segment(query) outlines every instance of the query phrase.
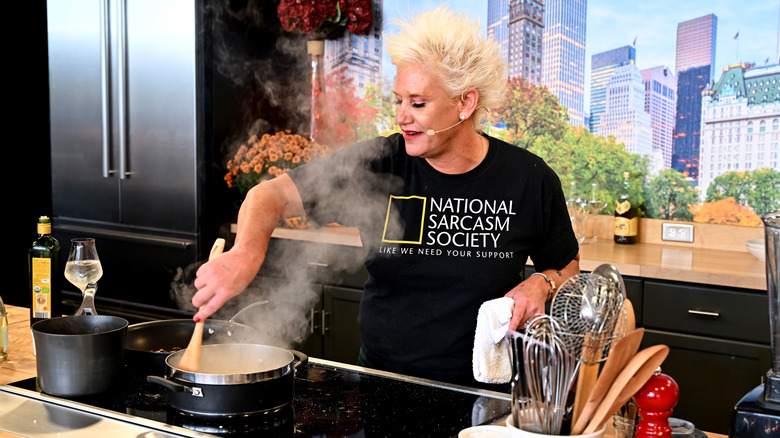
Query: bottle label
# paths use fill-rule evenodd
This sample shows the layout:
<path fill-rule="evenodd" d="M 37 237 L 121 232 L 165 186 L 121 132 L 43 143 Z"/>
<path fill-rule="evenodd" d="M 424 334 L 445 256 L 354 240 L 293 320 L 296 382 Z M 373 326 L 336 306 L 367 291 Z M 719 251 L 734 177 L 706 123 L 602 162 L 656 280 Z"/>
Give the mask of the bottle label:
<path fill-rule="evenodd" d="M 621 215 L 625 213 L 630 210 L 631 206 L 630 202 L 626 200 L 627 201 L 619 202 L 615 201 L 615 213 L 619 215 Z"/>
<path fill-rule="evenodd" d="M 615 217 L 614 226 L 614 236 L 637 236 L 638 232 L 638 226 L 639 220 L 637 216 L 631 219 L 621 217 Z"/>
<path fill-rule="evenodd" d="M 51 259 L 47 258 L 32 258 L 32 309 L 34 318 L 51 318 L 51 275 L 52 271 L 51 263 Z"/>

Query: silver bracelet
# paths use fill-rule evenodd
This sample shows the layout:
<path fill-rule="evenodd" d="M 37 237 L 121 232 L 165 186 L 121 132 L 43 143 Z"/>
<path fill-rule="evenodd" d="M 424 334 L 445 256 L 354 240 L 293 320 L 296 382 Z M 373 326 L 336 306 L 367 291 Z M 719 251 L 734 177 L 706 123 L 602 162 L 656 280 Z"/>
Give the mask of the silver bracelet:
<path fill-rule="evenodd" d="M 541 272 L 533 272 L 529 277 L 529 278 L 535 275 L 537 275 L 543 277 L 550 285 L 546 302 L 550 302 L 552 299 L 555 291 L 556 285 L 555 281 L 545 274 Z"/>

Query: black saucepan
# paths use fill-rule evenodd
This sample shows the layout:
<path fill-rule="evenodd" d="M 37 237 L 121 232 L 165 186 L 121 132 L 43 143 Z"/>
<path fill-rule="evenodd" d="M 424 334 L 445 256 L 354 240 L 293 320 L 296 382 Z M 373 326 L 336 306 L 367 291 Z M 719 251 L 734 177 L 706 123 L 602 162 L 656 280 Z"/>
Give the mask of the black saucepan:
<path fill-rule="evenodd" d="M 38 383 L 43 392 L 56 396 L 73 397 L 89 396 L 109 391 L 121 379 L 123 368 L 123 357 L 128 321 L 118 317 L 102 315 L 77 315 L 54 318 L 40 321 L 32 325 L 31 329 L 33 337 Z"/>
<path fill-rule="evenodd" d="M 186 413 L 203 416 L 228 416 L 252 414 L 273 411 L 290 404 L 294 395 L 294 376 L 296 369 L 308 363 L 308 356 L 302 353 L 271 346 L 255 344 L 214 344 L 202 346 L 201 359 L 197 372 L 184 371 L 177 367 L 183 352 L 172 353 L 165 359 L 166 369 L 165 377 L 151 375 L 146 378 L 150 382 L 166 387 L 166 401 L 170 407 Z"/>
<path fill-rule="evenodd" d="M 131 371 L 140 375 L 154 374 L 163 376 L 166 368 L 165 359 L 172 353 L 187 348 L 195 326 L 194 320 L 188 319 L 172 319 L 146 322 L 131 325 L 127 331 L 125 362 Z M 205 322 L 203 334 L 203 345 L 225 343 L 250 343 L 257 338 L 257 332 L 253 327 L 235 322 L 209 319 Z"/>

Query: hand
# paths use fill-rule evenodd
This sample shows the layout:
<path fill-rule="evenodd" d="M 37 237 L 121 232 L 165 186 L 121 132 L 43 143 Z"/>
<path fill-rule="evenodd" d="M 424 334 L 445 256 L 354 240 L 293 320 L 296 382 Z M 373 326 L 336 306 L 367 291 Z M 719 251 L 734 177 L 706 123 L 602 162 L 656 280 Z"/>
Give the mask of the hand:
<path fill-rule="evenodd" d="M 517 330 L 525 324 L 527 320 L 538 314 L 545 312 L 545 303 L 548 295 L 549 285 L 544 279 L 539 276 L 531 276 L 507 293 L 505 297 L 513 298 L 514 302 L 513 312 L 509 326 L 509 330 Z"/>
<path fill-rule="evenodd" d="M 242 293 L 256 276 L 262 263 L 263 257 L 255 253 L 246 254 L 235 247 L 229 251 L 215 257 L 203 265 L 197 270 L 194 285 L 198 292 L 192 297 L 192 304 L 200 309 L 193 318 L 196 322 L 204 320 L 216 312 L 230 299 Z"/>

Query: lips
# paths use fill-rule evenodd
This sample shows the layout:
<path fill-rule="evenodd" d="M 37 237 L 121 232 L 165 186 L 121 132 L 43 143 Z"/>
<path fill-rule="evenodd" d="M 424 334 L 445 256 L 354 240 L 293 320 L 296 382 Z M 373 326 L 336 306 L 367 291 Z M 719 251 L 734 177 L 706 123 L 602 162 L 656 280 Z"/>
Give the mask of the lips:
<path fill-rule="evenodd" d="M 416 131 L 402 130 L 404 134 L 405 137 L 410 138 L 417 136 L 423 133 L 422 131 Z"/>

